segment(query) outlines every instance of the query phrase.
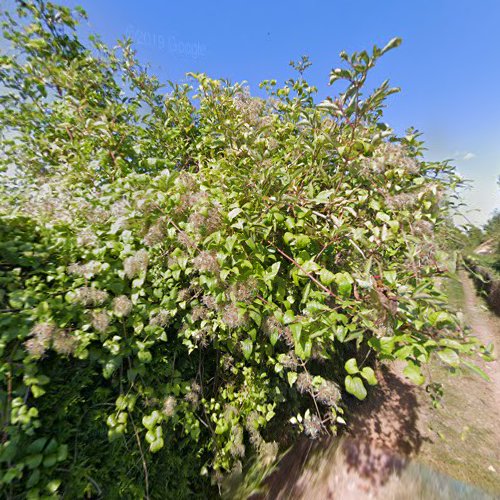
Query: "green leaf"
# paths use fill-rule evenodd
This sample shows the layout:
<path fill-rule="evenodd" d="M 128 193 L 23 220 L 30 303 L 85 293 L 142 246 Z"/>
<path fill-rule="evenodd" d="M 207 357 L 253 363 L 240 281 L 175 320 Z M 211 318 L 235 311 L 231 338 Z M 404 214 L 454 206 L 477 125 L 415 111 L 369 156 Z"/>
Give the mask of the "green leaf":
<path fill-rule="evenodd" d="M 370 367 L 364 367 L 360 372 L 362 377 L 372 386 L 377 384 L 377 378 L 376 378 L 374 370 Z"/>
<path fill-rule="evenodd" d="M 296 245 L 298 249 L 302 249 L 306 247 L 310 243 L 310 239 L 307 235 L 301 234 L 300 234 L 296 236 Z"/>
<path fill-rule="evenodd" d="M 357 360 L 354 358 L 350 358 L 345 364 L 344 366 L 346 371 L 351 375 L 353 375 L 359 372 L 359 370 L 357 364 Z"/>
<path fill-rule="evenodd" d="M 62 462 L 66 460 L 68 456 L 68 446 L 67 444 L 63 444 L 59 446 L 57 454 L 57 460 L 58 462 Z"/>
<path fill-rule="evenodd" d="M 330 199 L 331 195 L 335 193 L 335 189 L 329 189 L 331 190 L 326 190 L 321 192 L 315 197 L 313 201 L 319 203 L 327 203 Z"/>
<path fill-rule="evenodd" d="M 437 353 L 441 360 L 453 367 L 458 367 L 460 363 L 460 359 L 457 353 L 453 350 L 449 348 L 447 348 L 442 350 L 437 352 Z"/>
<path fill-rule="evenodd" d="M 287 310 L 284 315 L 283 317 L 283 321 L 285 324 L 289 324 L 293 322 L 295 318 L 295 315 L 293 311 L 291 310 Z"/>
<path fill-rule="evenodd" d="M 241 345 L 242 349 L 245 359 L 249 359 L 252 353 L 253 349 L 253 344 L 252 340 L 249 338 L 242 341 L 241 340 Z"/>
<path fill-rule="evenodd" d="M 46 486 L 47 491 L 52 494 L 55 494 L 59 488 L 61 484 L 61 480 L 59 479 L 56 479 L 49 481 Z"/>
<path fill-rule="evenodd" d="M 270 342 L 272 346 L 276 345 L 277 342 L 280 334 L 278 330 L 273 330 L 269 338 L 270 338 Z"/>
<path fill-rule="evenodd" d="M 327 269 L 323 268 L 320 272 L 320 280 L 322 284 L 327 286 L 334 282 L 335 280 L 335 274 L 330 271 Z"/>
<path fill-rule="evenodd" d="M 448 325 L 452 325 L 453 323 L 453 319 L 451 315 L 447 312 L 445 311 L 435 311 L 429 315 L 429 320 L 432 325 L 438 327 L 442 327 Z"/>
<path fill-rule="evenodd" d="M 47 392 L 43 388 L 37 385 L 33 385 L 31 386 L 31 390 L 32 392 L 34 397 L 37 398 L 45 394 Z"/>
<path fill-rule="evenodd" d="M 345 387 L 348 393 L 353 395 L 360 400 L 364 400 L 367 396 L 367 392 L 365 387 L 361 378 L 356 376 L 352 378 L 349 374 L 345 379 Z"/>
<path fill-rule="evenodd" d="M 380 220 L 383 222 L 389 222 L 390 220 L 390 216 L 387 214 L 383 212 L 378 212 L 376 215 L 376 219 Z"/>
<path fill-rule="evenodd" d="M 407 366 L 403 370 L 404 375 L 408 378 L 414 383 L 418 385 L 422 385 L 426 379 L 422 374 L 419 366 L 412 362 L 408 362 Z"/>
<path fill-rule="evenodd" d="M 232 252 L 235 244 L 237 240 L 238 236 L 235 234 L 226 238 L 225 244 L 225 248 L 229 251 L 227 252 Z"/>
<path fill-rule="evenodd" d="M 0 463 L 11 461 L 13 460 L 16 455 L 17 450 L 17 446 L 14 442 L 10 441 L 11 442 L 6 442 L 3 446 L 0 453 Z"/>
<path fill-rule="evenodd" d="M 160 415 L 158 411 L 154 410 L 150 415 L 147 415 L 142 418 L 142 422 L 145 428 L 149 430 L 151 430 L 156 424 L 160 419 Z"/>
<path fill-rule="evenodd" d="M 43 458 L 43 454 L 39 453 L 34 455 L 29 455 L 29 456 L 25 458 L 25 462 L 28 467 L 28 468 L 33 469 L 37 468 L 42 462 Z"/>
<path fill-rule="evenodd" d="M 164 441 L 162 437 L 160 437 L 150 444 L 150 451 L 153 453 L 155 453 L 159 451 L 163 448 L 164 444 Z"/>
<path fill-rule="evenodd" d="M 295 339 L 295 352 L 298 357 L 304 360 L 308 359 L 311 355 L 312 347 L 312 342 L 310 338 L 306 334 L 301 334 L 299 340 Z"/>
<path fill-rule="evenodd" d="M 1 479 L 2 483 L 6 484 L 10 484 L 13 480 L 22 476 L 22 470 L 20 470 L 20 468 L 11 467 L 13 468 L 8 469 L 5 473 Z M 32 473 L 31 477 L 33 474 L 38 473 L 38 478 L 39 476 L 39 469 L 37 469 Z M 37 477 L 35 482 L 39 481 Z"/>
<path fill-rule="evenodd" d="M 335 281 L 337 285 L 337 289 L 339 294 L 344 297 L 350 296 L 352 291 L 352 283 L 353 281 L 351 277 L 348 273 L 342 272 L 344 273 L 339 273 L 335 274 Z"/>
<path fill-rule="evenodd" d="M 146 433 L 146 434 L 145 438 L 148 443 L 151 444 L 157 439 L 156 435 L 153 431 L 149 430 Z"/>
<path fill-rule="evenodd" d="M 403 40 L 399 37 L 394 37 L 381 49 L 380 54 L 381 55 L 392 49 L 396 48 L 400 46 Z"/>
<path fill-rule="evenodd" d="M 290 325 L 290 329 L 292 333 L 294 339 L 296 343 L 300 342 L 302 329 L 302 324 L 300 323 L 293 323 Z"/>
<path fill-rule="evenodd" d="M 40 478 L 40 469 L 35 469 L 37 470 L 34 470 L 28 479 L 27 483 L 26 484 L 27 488 L 33 488 L 39 482 Z"/>
<path fill-rule="evenodd" d="M 152 361 L 152 355 L 150 351 L 145 350 L 143 351 L 139 351 L 137 354 L 139 360 L 143 363 L 148 363 Z"/>
<path fill-rule="evenodd" d="M 485 381 L 490 382 L 492 381 L 489 377 L 483 370 L 473 363 L 466 360 L 462 360 L 462 364 L 484 379 Z"/>
<path fill-rule="evenodd" d="M 280 262 L 277 262 L 272 265 L 270 269 L 266 271 L 265 275 L 263 276 L 265 281 L 268 282 L 273 279 L 275 278 L 279 271 L 280 267 Z"/>
<path fill-rule="evenodd" d="M 27 453 L 32 454 L 40 453 L 44 447 L 47 442 L 48 438 L 46 437 L 42 437 L 37 439 L 30 444 L 26 450 Z"/>
<path fill-rule="evenodd" d="M 56 464 L 57 462 L 57 454 L 55 453 L 51 453 L 53 454 L 46 455 L 43 461 L 43 466 L 47 468 L 49 468 Z"/>
<path fill-rule="evenodd" d="M 236 208 L 235 208 L 228 213 L 228 217 L 231 222 L 235 217 L 237 217 L 242 211 L 242 209 L 238 207 Z"/>
<path fill-rule="evenodd" d="M 287 375 L 287 379 L 290 386 L 294 386 L 292 385 L 296 382 L 298 375 L 296 372 L 288 372 Z"/>

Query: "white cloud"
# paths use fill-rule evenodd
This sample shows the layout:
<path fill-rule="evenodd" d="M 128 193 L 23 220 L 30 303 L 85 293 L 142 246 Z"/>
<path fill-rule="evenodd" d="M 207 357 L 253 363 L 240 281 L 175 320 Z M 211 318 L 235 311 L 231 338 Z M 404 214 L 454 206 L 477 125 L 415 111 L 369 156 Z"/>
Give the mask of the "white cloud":
<path fill-rule="evenodd" d="M 476 157 L 476 155 L 475 154 L 471 152 L 468 152 L 464 154 L 462 160 L 467 161 L 472 159 Z"/>

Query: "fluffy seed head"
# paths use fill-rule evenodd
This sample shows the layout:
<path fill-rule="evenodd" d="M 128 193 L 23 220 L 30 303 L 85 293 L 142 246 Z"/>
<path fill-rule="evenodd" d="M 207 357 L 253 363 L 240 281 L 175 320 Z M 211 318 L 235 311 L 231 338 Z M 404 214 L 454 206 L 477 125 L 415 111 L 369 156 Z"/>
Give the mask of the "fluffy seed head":
<path fill-rule="evenodd" d="M 277 457 L 279 448 L 278 449 L 278 444 L 274 441 L 270 442 L 262 442 L 259 447 L 259 454 L 260 462 L 266 467 L 267 467 L 274 463 Z"/>
<path fill-rule="evenodd" d="M 427 235 L 431 234 L 433 230 L 433 226 L 432 223 L 426 220 L 417 220 L 411 224 L 412 229 L 415 234 L 420 235 Z"/>
<path fill-rule="evenodd" d="M 170 312 L 166 310 L 161 310 L 156 313 L 152 314 L 150 318 L 150 325 L 155 326 L 159 326 L 163 327 L 167 326 L 170 322 L 172 317 Z"/>
<path fill-rule="evenodd" d="M 278 320 L 273 316 L 268 316 L 264 321 L 262 325 L 262 329 L 265 334 L 269 336 L 276 332 L 281 333 L 282 327 L 282 326 Z"/>
<path fill-rule="evenodd" d="M 284 367 L 289 369 L 293 369 L 297 368 L 298 364 L 298 361 L 294 353 L 289 353 L 284 355 L 281 359 L 281 363 Z"/>
<path fill-rule="evenodd" d="M 312 439 L 315 439 L 319 437 L 322 431 L 322 425 L 320 419 L 316 415 L 312 415 L 311 417 L 304 419 L 303 423 L 304 429 L 305 434 Z"/>
<path fill-rule="evenodd" d="M 259 414 L 255 411 L 251 411 L 247 417 L 245 425 L 246 428 L 250 433 L 251 429 L 257 429 L 258 427 Z"/>
<path fill-rule="evenodd" d="M 244 325 L 246 322 L 246 318 L 240 315 L 238 309 L 234 304 L 229 304 L 225 309 L 222 317 L 222 321 L 230 328 L 237 328 Z"/>
<path fill-rule="evenodd" d="M 68 266 L 68 273 L 73 274 L 89 279 L 96 275 L 100 270 L 101 264 L 95 261 L 91 261 L 85 264 L 75 263 Z"/>
<path fill-rule="evenodd" d="M 386 202 L 388 207 L 394 210 L 409 208 L 415 203 L 416 199 L 416 195 L 411 193 L 403 193 L 387 197 Z"/>
<path fill-rule="evenodd" d="M 106 301 L 108 297 L 108 292 L 91 287 L 81 287 L 75 290 L 74 295 L 75 301 L 85 306 L 91 307 L 99 305 Z"/>
<path fill-rule="evenodd" d="M 192 336 L 194 340 L 198 345 L 199 347 L 204 348 L 208 346 L 209 342 L 209 334 L 207 329 L 205 328 L 204 328 L 195 332 L 194 332 Z"/>
<path fill-rule="evenodd" d="M 189 216 L 188 221 L 192 228 L 199 233 L 203 235 L 207 235 L 212 233 L 221 227 L 223 220 L 219 209 L 219 207 L 211 205 L 207 207 L 205 204 L 205 212 L 203 213 L 198 210 L 195 211 Z"/>
<path fill-rule="evenodd" d="M 191 316 L 193 321 L 197 321 L 205 319 L 209 310 L 205 307 L 200 305 L 194 307 L 191 313 Z"/>
<path fill-rule="evenodd" d="M 110 322 L 110 317 L 108 313 L 104 311 L 93 311 L 91 317 L 91 323 L 94 329 L 102 333 L 104 333 L 108 329 Z"/>
<path fill-rule="evenodd" d="M 122 199 L 115 201 L 111 207 L 111 213 L 114 217 L 118 218 L 123 217 L 127 215 L 131 208 L 129 201 L 123 198 Z"/>
<path fill-rule="evenodd" d="M 209 295 L 205 295 L 202 297 L 202 301 L 207 308 L 211 310 L 213 310 L 217 309 L 217 304 L 216 300 L 213 296 Z"/>
<path fill-rule="evenodd" d="M 249 440 L 252 445 L 255 449 L 259 448 L 263 441 L 263 439 L 260 433 L 257 429 L 253 428 L 249 428 L 251 429 L 248 429 L 249 435 Z"/>
<path fill-rule="evenodd" d="M 49 341 L 56 330 L 56 326 L 50 323 L 37 323 L 30 332 L 31 336 L 36 338 L 43 342 Z"/>
<path fill-rule="evenodd" d="M 57 328 L 52 323 L 37 323 L 30 332 L 31 338 L 25 341 L 24 345 L 29 354 L 36 357 L 41 357 L 49 347 L 52 337 L 57 330 Z"/>
<path fill-rule="evenodd" d="M 44 343 L 39 340 L 40 339 L 34 338 L 30 338 L 24 342 L 25 349 L 27 350 L 29 354 L 35 357 L 42 357 L 49 345 Z"/>
<path fill-rule="evenodd" d="M 185 396 L 186 401 L 187 401 L 193 406 L 197 406 L 199 402 L 201 392 L 201 388 L 198 383 L 197 383 L 193 381 L 191 384 L 191 388 L 190 389 Z"/>
<path fill-rule="evenodd" d="M 77 345 L 77 339 L 67 332 L 63 331 L 59 331 L 53 336 L 52 343 L 52 348 L 58 353 L 64 355 L 69 355 L 73 353 Z"/>
<path fill-rule="evenodd" d="M 251 278 L 245 281 L 233 284 L 230 286 L 229 291 L 230 294 L 236 301 L 248 303 L 255 295 L 257 287 L 256 279 Z"/>
<path fill-rule="evenodd" d="M 148 253 L 145 249 L 141 249 L 131 256 L 126 258 L 124 261 L 124 270 L 127 277 L 131 279 L 143 272 L 146 272 L 148 265 L 149 261 L 149 257 Z"/>
<path fill-rule="evenodd" d="M 194 266 L 201 272 L 208 272 L 215 273 L 219 271 L 219 265 L 217 261 L 216 255 L 214 252 L 202 251 L 193 261 Z"/>
<path fill-rule="evenodd" d="M 230 420 L 237 416 L 238 412 L 237 408 L 234 406 L 230 404 L 226 404 L 224 408 L 224 417 L 226 420 Z M 240 427 L 238 427 L 239 431 L 241 431 L 242 432 Z M 233 434 L 237 431 L 233 430 Z"/>
<path fill-rule="evenodd" d="M 186 248 L 196 248 L 196 242 L 184 231 L 180 231 L 177 236 L 177 239 L 180 244 Z"/>
<path fill-rule="evenodd" d="M 231 355 L 227 354 L 221 358 L 221 363 L 223 370 L 228 371 L 232 368 L 234 363 L 234 359 Z"/>
<path fill-rule="evenodd" d="M 242 441 L 242 438 L 241 440 L 237 438 L 233 438 L 232 443 L 231 441 L 230 454 L 235 458 L 243 458 L 245 455 L 245 446 Z"/>
<path fill-rule="evenodd" d="M 158 222 L 151 226 L 146 234 L 143 239 L 145 244 L 150 247 L 162 242 L 165 237 L 165 230 L 164 225 L 162 221 L 158 221 Z"/>
<path fill-rule="evenodd" d="M 332 407 L 336 406 L 341 398 L 341 393 L 339 387 L 334 382 L 325 380 L 321 384 L 317 390 L 315 395 L 317 400 L 327 406 Z"/>
<path fill-rule="evenodd" d="M 162 412 L 166 417 L 170 417 L 174 415 L 177 402 L 174 396 L 169 396 L 164 400 L 162 408 Z"/>
<path fill-rule="evenodd" d="M 195 177 L 191 174 L 186 172 L 182 172 L 178 177 L 176 181 L 176 183 L 177 183 L 184 188 L 189 191 L 194 191 L 197 187 L 197 183 Z"/>
<path fill-rule="evenodd" d="M 129 298 L 124 295 L 116 297 L 113 301 L 113 311 L 117 316 L 122 317 L 127 316 L 131 312 L 133 305 Z"/>
<path fill-rule="evenodd" d="M 188 288 L 184 288 L 180 290 L 178 294 L 178 300 L 182 302 L 187 300 L 191 295 L 190 289 Z"/>
<path fill-rule="evenodd" d="M 416 159 L 411 156 L 408 150 L 401 145 L 389 143 L 384 143 L 379 146 L 371 157 L 362 159 L 360 163 L 361 171 L 366 174 L 372 172 L 381 173 L 385 172 L 388 168 L 398 168 L 409 174 L 417 174 L 420 169 L 420 165 Z"/>
<path fill-rule="evenodd" d="M 287 326 L 282 329 L 282 336 L 285 342 L 289 348 L 293 349 L 295 345 L 292 332 L 290 328 Z"/>
<path fill-rule="evenodd" d="M 298 376 L 296 382 L 298 391 L 301 393 L 304 393 L 312 390 L 313 386 L 312 378 L 310 374 L 307 372 L 301 372 Z"/>
<path fill-rule="evenodd" d="M 85 247 L 93 247 L 97 245 L 98 240 L 97 236 L 91 229 L 87 228 L 80 231 L 77 235 L 77 241 L 78 245 Z"/>

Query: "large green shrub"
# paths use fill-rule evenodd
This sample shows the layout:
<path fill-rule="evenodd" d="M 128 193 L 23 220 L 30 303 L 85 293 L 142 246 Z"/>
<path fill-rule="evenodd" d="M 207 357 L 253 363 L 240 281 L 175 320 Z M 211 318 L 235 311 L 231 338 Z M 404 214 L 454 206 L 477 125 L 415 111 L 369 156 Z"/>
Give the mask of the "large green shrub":
<path fill-rule="evenodd" d="M 3 31 L 13 48 L 2 56 L 0 112 L 4 173 L 1 186 L 0 311 L 2 450 L 0 456 L 2 489 L 12 498 L 46 496 L 158 497 L 206 495 L 210 480 L 242 467 L 245 458 L 253 454 L 270 463 L 281 445 L 302 431 L 312 438 L 340 429 L 346 397 L 364 398 L 375 381 L 374 362 L 403 359 L 406 375 L 417 384 L 425 383 L 421 367 L 434 352 L 453 368 L 470 364 L 465 357 L 481 350 L 475 341 L 466 339 L 460 321 L 448 311 L 436 281 L 449 264 L 432 235 L 447 217 L 448 196 L 458 181 L 448 164 L 423 162 L 417 134 L 398 137 L 381 121 L 384 99 L 395 91 L 385 82 L 369 94 L 363 90 L 367 74 L 382 54 L 400 43 L 396 38 L 383 49 L 341 56 L 345 68 L 332 70 L 330 84 L 342 79 L 346 88 L 337 98 L 315 103 L 316 90 L 303 78 L 307 58 L 295 65 L 299 75 L 279 88 L 274 80 L 263 83 L 267 98 L 252 98 L 243 86 L 192 74 L 194 86 L 170 84 L 170 93 L 162 96 L 159 83 L 139 66 L 127 41 L 111 51 L 95 38 L 87 49 L 75 33 L 79 13 L 38 0 L 19 4 L 17 15 L 8 15 Z"/>

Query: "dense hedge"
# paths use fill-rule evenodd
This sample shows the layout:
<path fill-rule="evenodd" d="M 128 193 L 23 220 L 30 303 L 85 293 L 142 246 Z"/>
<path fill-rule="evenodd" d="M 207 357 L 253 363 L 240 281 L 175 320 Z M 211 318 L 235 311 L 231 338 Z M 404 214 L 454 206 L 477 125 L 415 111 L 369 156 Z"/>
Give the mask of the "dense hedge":
<path fill-rule="evenodd" d="M 0 361 L 2 438 L 0 484 L 10 498 L 47 496 L 153 498 L 205 496 L 227 473 L 241 471 L 250 455 L 271 464 L 280 448 L 301 432 L 313 438 L 338 431 L 346 423 L 342 416 L 348 397 L 364 398 L 375 381 L 374 361 L 404 360 L 406 375 L 417 384 L 426 382 L 420 368 L 434 352 L 452 367 L 473 366 L 466 357 L 481 350 L 475 340 L 466 338 L 459 320 L 449 312 L 435 279 L 444 273 L 446 259 L 433 235 L 448 219 L 449 193 L 458 181 L 449 164 L 423 162 L 422 145 L 413 131 L 401 138 L 381 122 L 384 99 L 394 91 L 386 82 L 368 94 L 364 89 L 366 77 L 381 55 L 399 44 L 397 38 L 381 49 L 341 56 L 345 67 L 331 71 L 330 82 L 344 81 L 344 92 L 319 104 L 303 75 L 309 63 L 306 57 L 294 65 L 298 75 L 279 88 L 275 81 L 262 82 L 265 98 L 252 97 L 243 86 L 191 74 L 193 85 L 170 85 L 169 93 L 161 94 L 159 83 L 137 64 L 128 41 L 111 50 L 94 38 L 87 49 L 77 37 L 77 19 L 85 13 L 39 1 L 18 3 L 18 13 L 7 13 L 3 34 L 13 47 L 2 57 L 0 112 L 2 147 L 0 269 Z"/>

